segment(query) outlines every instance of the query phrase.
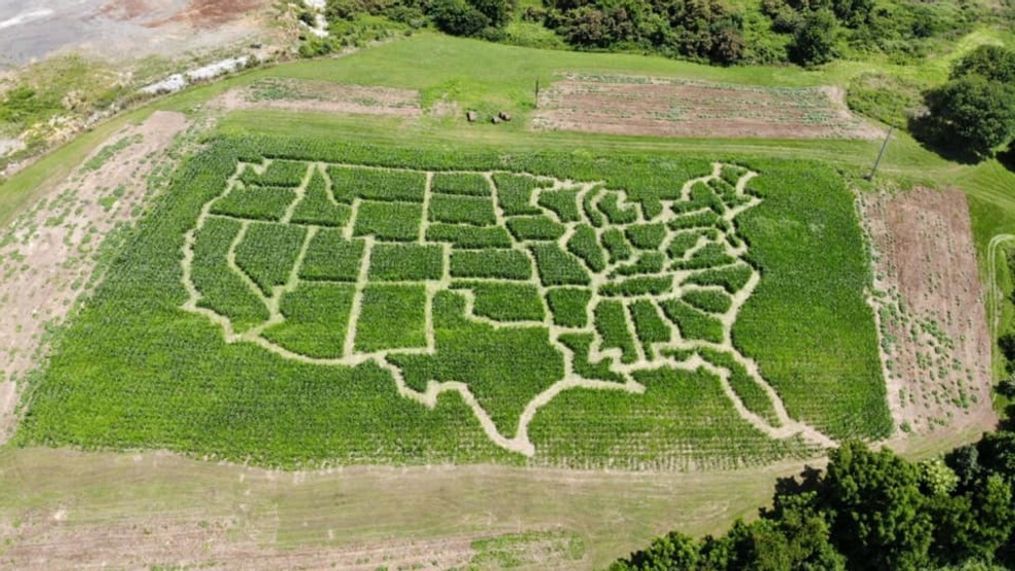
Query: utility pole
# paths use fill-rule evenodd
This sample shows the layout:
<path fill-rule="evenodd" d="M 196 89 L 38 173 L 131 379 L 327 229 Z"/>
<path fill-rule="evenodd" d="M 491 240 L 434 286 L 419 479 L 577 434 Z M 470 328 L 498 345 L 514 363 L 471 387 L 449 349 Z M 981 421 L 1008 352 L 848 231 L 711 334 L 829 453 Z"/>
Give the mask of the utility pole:
<path fill-rule="evenodd" d="M 867 177 L 866 177 L 868 181 L 873 180 L 874 177 L 882 159 L 894 129 L 894 127 L 890 127 L 885 139 L 881 147 L 871 171 Z"/>
<path fill-rule="evenodd" d="M 535 80 L 535 100 L 534 107 L 538 108 L 539 87 L 539 80 L 537 77 Z"/>

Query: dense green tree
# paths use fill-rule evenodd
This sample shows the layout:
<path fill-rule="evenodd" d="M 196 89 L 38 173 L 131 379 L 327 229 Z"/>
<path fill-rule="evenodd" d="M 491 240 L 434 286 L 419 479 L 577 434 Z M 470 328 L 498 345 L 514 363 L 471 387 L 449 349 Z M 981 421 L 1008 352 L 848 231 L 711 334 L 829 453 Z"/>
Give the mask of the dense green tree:
<path fill-rule="evenodd" d="M 862 443 L 850 442 L 831 452 L 829 465 L 823 488 L 823 502 L 834 516 L 832 534 L 840 551 L 847 559 L 852 569 L 908 570 L 924 568 L 929 561 L 928 552 L 932 539 L 933 525 L 925 507 L 925 499 L 920 490 L 918 469 L 889 451 L 871 452 Z"/>
<path fill-rule="evenodd" d="M 663 536 L 654 539 L 648 548 L 631 554 L 629 558 L 616 562 L 610 567 L 611 571 L 622 571 L 628 569 L 636 569 L 650 571 L 662 571 L 684 569 L 697 569 L 701 561 L 701 546 L 698 540 L 677 532 L 671 532 Z"/>
<path fill-rule="evenodd" d="M 790 54 L 793 61 L 805 66 L 818 65 L 832 60 L 835 55 L 835 38 L 837 26 L 835 16 L 830 10 L 823 9 L 808 13 L 797 26 L 790 48 Z"/>
<path fill-rule="evenodd" d="M 951 78 L 956 79 L 972 75 L 979 75 L 989 80 L 1001 82 L 1007 84 L 1015 84 L 1015 51 L 1002 46 L 990 45 L 981 45 L 958 61 L 954 66 L 951 73 Z"/>
<path fill-rule="evenodd" d="M 977 73 L 963 76 L 927 93 L 925 100 L 933 128 L 938 136 L 964 148 L 974 155 L 984 157 L 992 155 L 996 147 L 1008 143 L 1015 132 L 1015 86 L 996 81 L 991 81 Z"/>
<path fill-rule="evenodd" d="M 875 0 L 832 0 L 832 9 L 836 17 L 845 25 L 852 28 L 860 27 L 868 22 L 875 7 Z"/>
<path fill-rule="evenodd" d="M 467 36 L 476 36 L 491 24 L 490 19 L 484 14 L 464 0 L 434 0 L 430 7 L 429 13 L 435 24 L 441 30 L 452 35 Z"/>

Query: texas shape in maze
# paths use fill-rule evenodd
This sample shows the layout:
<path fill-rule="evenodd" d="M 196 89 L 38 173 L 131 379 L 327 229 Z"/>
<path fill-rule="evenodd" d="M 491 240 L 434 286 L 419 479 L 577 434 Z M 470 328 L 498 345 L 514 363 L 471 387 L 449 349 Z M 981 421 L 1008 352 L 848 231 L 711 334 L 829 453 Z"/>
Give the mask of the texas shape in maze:
<path fill-rule="evenodd" d="M 204 205 L 194 228 L 186 234 L 181 268 L 188 298 L 183 307 L 220 324 L 227 342 L 252 342 L 286 359 L 325 366 L 351 366 L 372 362 L 392 374 L 399 394 L 432 408 L 443 392 L 458 392 L 494 443 L 527 456 L 536 453 L 527 429 L 538 409 L 564 390 L 610 390 L 640 393 L 646 389 L 632 375 L 639 370 L 667 367 L 713 372 L 738 413 L 756 428 L 778 439 L 798 434 L 821 446 L 832 442 L 812 428 L 789 418 L 777 395 L 759 374 L 756 364 L 733 347 L 730 330 L 761 276 L 744 258 L 749 245 L 737 235 L 735 218 L 762 201 L 746 187 L 755 173 L 734 165 L 714 164 L 711 173 L 675 186 L 671 195 L 640 202 L 599 182 L 579 182 L 513 172 L 437 172 L 267 159 L 260 164 L 241 163 L 220 193 Z"/>

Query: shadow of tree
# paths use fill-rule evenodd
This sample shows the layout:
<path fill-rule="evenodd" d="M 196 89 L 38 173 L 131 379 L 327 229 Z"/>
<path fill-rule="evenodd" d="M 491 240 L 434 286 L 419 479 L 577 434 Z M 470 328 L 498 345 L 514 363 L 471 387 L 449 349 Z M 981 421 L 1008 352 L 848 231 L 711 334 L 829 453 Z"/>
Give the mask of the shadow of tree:
<path fill-rule="evenodd" d="M 910 117 L 907 126 L 914 139 L 925 149 L 951 161 L 967 165 L 972 165 L 981 162 L 985 158 L 970 149 L 965 142 L 949 136 L 946 131 L 934 118 L 928 115 L 924 115 L 916 117 Z"/>

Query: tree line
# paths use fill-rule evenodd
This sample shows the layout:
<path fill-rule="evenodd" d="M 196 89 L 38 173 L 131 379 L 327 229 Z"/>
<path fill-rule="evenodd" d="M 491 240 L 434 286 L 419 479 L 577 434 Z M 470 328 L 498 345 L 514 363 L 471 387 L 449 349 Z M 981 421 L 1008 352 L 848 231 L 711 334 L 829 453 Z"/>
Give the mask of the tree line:
<path fill-rule="evenodd" d="M 575 49 L 644 52 L 722 65 L 742 63 L 765 64 L 791 62 L 807 66 L 821 64 L 847 54 L 883 53 L 899 64 L 925 57 L 934 45 L 944 39 L 956 39 L 982 21 L 1001 18 L 1010 21 L 1014 16 L 1005 11 L 1002 16 L 975 3 L 939 4 L 885 0 L 761 0 L 760 7 L 720 0 L 548 0 L 520 11 L 516 0 L 328 0 L 325 15 L 332 25 L 356 21 L 368 28 L 378 25 L 360 17 L 380 17 L 411 29 L 431 25 L 449 34 L 497 41 L 506 39 L 506 27 L 515 19 L 550 29 L 567 45 Z M 326 40 L 310 38 L 311 52 L 328 44 Z"/>
<path fill-rule="evenodd" d="M 696 539 L 675 531 L 654 540 L 648 547 L 612 564 L 611 571 L 647 570 L 658 571 L 729 571 L 747 569 L 780 571 L 1002 569 L 1015 567 L 1015 503 L 1012 496 L 1015 483 L 1015 432 L 1003 430 L 986 435 L 977 443 L 956 449 L 943 458 L 915 463 L 907 461 L 886 448 L 875 452 L 860 442 L 849 442 L 832 452 L 826 471 L 806 470 L 800 479 L 790 478 L 777 482 L 771 509 L 762 509 L 758 520 L 749 523 L 739 520 L 723 535 Z"/>

